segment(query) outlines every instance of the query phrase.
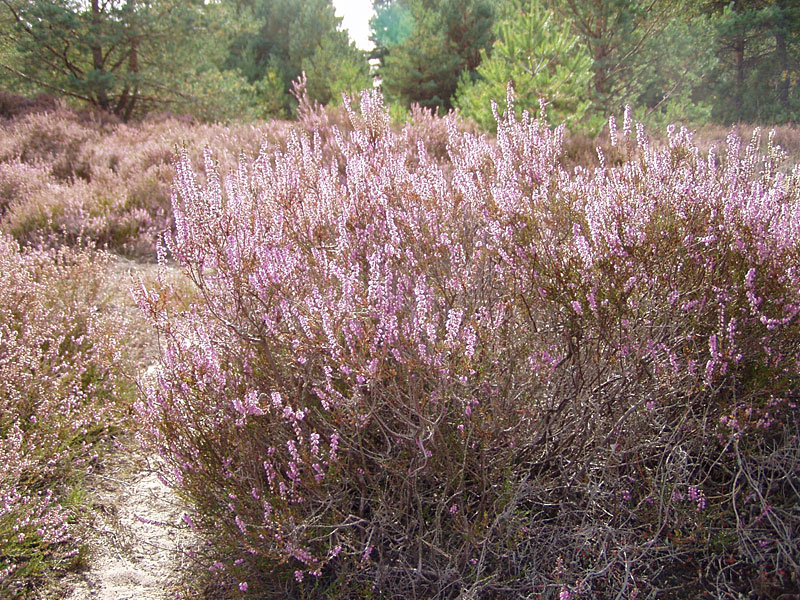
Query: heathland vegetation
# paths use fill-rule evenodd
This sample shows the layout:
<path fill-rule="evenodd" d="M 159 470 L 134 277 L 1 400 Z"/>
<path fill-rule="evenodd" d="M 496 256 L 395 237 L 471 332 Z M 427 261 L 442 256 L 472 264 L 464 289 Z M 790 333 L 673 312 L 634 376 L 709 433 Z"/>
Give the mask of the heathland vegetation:
<path fill-rule="evenodd" d="M 191 2 L 73 2 L 1 0 L 0 49 L 0 348 L 0 597 L 38 598 L 60 573 L 86 565 L 85 529 L 92 502 L 86 476 L 136 435 L 143 453 L 159 457 L 163 477 L 186 504 L 185 524 L 204 542 L 191 557 L 198 590 L 240 598 L 778 598 L 800 587 L 800 132 L 791 124 L 799 110 L 800 11 L 789 1 L 659 2 L 382 0 L 372 22 L 381 91 L 373 89 L 367 57 L 348 40 L 327 0 Z M 183 273 L 109 291 L 108 264 L 118 256 Z M 119 294 L 133 296 L 139 317 L 119 313 Z M 157 356 L 139 350 L 158 344 Z"/>

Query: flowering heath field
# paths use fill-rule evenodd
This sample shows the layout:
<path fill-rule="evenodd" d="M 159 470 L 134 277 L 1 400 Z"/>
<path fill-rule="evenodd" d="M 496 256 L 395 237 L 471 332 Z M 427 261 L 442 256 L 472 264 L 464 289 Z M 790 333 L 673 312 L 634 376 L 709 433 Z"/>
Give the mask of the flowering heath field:
<path fill-rule="evenodd" d="M 608 152 L 599 151 L 596 167 L 565 167 L 562 128 L 550 129 L 542 114 L 498 114 L 497 138 L 475 134 L 451 116 L 393 129 L 380 94 L 365 91 L 339 125 L 311 106 L 301 127 L 222 173 L 210 150 L 201 169 L 185 149 L 176 167 L 171 216 L 175 224 L 160 253 L 185 269 L 201 299 L 185 310 L 174 310 L 169 285 L 142 286 L 135 294 L 163 341 L 160 363 L 146 376 L 137 409 L 146 445 L 165 458 L 166 478 L 192 506 L 185 523 L 207 538 L 207 567 L 235 596 L 287 598 L 639 598 L 732 597 L 754 590 L 764 598 L 797 586 L 800 556 L 800 422 L 800 168 L 786 169 L 781 148 L 756 136 L 748 145 L 732 134 L 721 148 L 701 153 L 687 130 L 672 128 L 658 145 L 625 112 L 620 125 L 610 119 Z M 6 429 L 15 440 L 25 414 Z"/>
<path fill-rule="evenodd" d="M 83 534 L 75 516 L 84 503 L 81 481 L 94 467 L 98 458 L 98 443 L 108 438 L 120 422 L 119 400 L 122 388 L 118 379 L 120 323 L 102 308 L 99 292 L 104 280 L 105 256 L 86 250 L 21 250 L 17 242 L 5 235 L 0 235 L 0 598 L 14 598 L 32 590 L 41 579 L 79 563 Z"/>
<path fill-rule="evenodd" d="M 243 153 L 255 155 L 263 143 L 278 145 L 290 126 L 286 123 L 223 125 L 198 123 L 172 116 L 152 117 L 133 126 L 57 108 L 48 112 L 28 114 L 0 123 L 0 229 L 25 245 L 74 245 L 80 240 L 128 257 L 154 259 L 157 236 L 172 227 L 170 192 L 175 173 L 174 166 L 177 150 L 186 147 L 196 167 L 202 166 L 202 151 L 205 145 L 214 145 L 221 168 L 225 171 Z"/>

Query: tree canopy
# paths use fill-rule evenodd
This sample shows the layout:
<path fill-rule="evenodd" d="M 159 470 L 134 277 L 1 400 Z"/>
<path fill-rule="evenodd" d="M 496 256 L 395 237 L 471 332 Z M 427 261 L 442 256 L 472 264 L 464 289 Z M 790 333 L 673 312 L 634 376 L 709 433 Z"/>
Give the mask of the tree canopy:
<path fill-rule="evenodd" d="M 330 0 L 243 0 L 237 4 L 240 19 L 253 23 L 250 28 L 241 30 L 231 39 L 227 66 L 241 72 L 249 81 L 265 91 L 265 100 L 279 108 L 279 112 L 286 114 L 292 102 L 290 91 L 292 82 L 305 70 L 308 80 L 307 90 L 311 99 L 325 104 L 339 101 L 342 93 L 353 94 L 371 85 L 366 54 L 356 48 L 345 31 L 340 29 L 341 18 L 336 16 Z"/>
<path fill-rule="evenodd" d="M 370 71 L 367 54 L 354 46 L 329 0 L 0 0 L 0 88 L 25 94 L 45 92 L 89 104 L 126 120 L 156 109 L 188 112 L 206 118 L 290 117 L 295 110 L 292 85 L 305 71 L 309 98 L 326 105 L 371 86 L 375 75 L 392 107 L 406 108 L 413 103 L 443 112 L 455 107 L 491 128 L 489 99 L 503 100 L 507 83 L 512 80 L 520 103 L 533 108 L 543 96 L 555 118 L 565 117 L 590 129 L 629 103 L 640 119 L 663 122 L 745 121 L 774 124 L 796 121 L 800 112 L 800 1 L 791 0 L 373 0 L 372 39 L 376 46 L 368 55 L 379 60 L 376 74 Z"/>
<path fill-rule="evenodd" d="M 584 116 L 590 104 L 588 84 L 592 76 L 592 62 L 586 49 L 580 45 L 580 39 L 572 32 L 569 22 L 555 23 L 553 13 L 532 0 L 524 0 L 495 25 L 496 39 L 490 54 L 484 50 L 474 79 L 464 74 L 459 83 L 455 104 L 465 116 L 472 118 L 485 128 L 492 128 L 495 120 L 490 107 L 491 100 L 499 101 L 501 114 L 506 107 L 503 101 L 508 83 L 513 85 L 516 105 L 519 109 L 538 111 L 540 99 L 548 103 L 548 116 L 556 122 L 578 120 Z"/>
<path fill-rule="evenodd" d="M 45 91 L 83 101 L 125 119 L 155 108 L 185 111 L 209 117 L 287 115 L 292 104 L 288 89 L 304 69 L 309 77 L 308 91 L 312 98 L 323 103 L 335 101 L 342 92 L 354 93 L 370 85 L 367 58 L 349 41 L 329 0 L 221 0 L 214 2 L 195 0 L 0 0 L 0 68 L 0 86 L 21 91 Z"/>
<path fill-rule="evenodd" d="M 481 52 L 491 46 L 494 17 L 494 4 L 486 0 L 388 0 L 376 5 L 376 16 L 372 19 L 373 40 L 378 47 L 378 54 L 383 57 L 379 72 L 384 90 L 390 99 L 406 104 L 415 103 L 425 107 L 446 110 L 450 108 L 460 76 L 464 72 L 471 76 L 480 63 Z"/>
<path fill-rule="evenodd" d="M 217 66 L 222 48 L 213 40 L 220 29 L 220 7 L 195 0 L 92 0 L 88 2 L 45 0 L 2 0 L 3 18 L 7 26 L 3 28 L 3 53 L 0 60 L 8 86 L 21 85 L 81 100 L 125 119 L 155 107 L 214 112 L 212 104 L 233 104 L 237 89 L 246 83 L 234 73 L 221 71 Z"/>
<path fill-rule="evenodd" d="M 544 70 L 535 77 L 523 77 L 544 38 L 555 40 L 568 28 L 590 60 L 591 78 L 568 82 L 574 105 L 581 108 L 569 114 L 574 119 L 583 115 L 584 101 L 588 95 L 587 123 L 621 111 L 626 104 L 632 105 L 641 119 L 662 122 L 748 121 L 778 123 L 797 120 L 800 107 L 800 4 L 795 0 L 676 0 L 668 3 L 643 0 L 498 0 L 482 14 L 479 1 L 465 2 L 459 7 L 444 0 L 376 0 L 372 34 L 383 62 L 380 71 L 385 92 L 395 102 L 445 108 L 455 104 L 467 114 L 490 126 L 489 99 L 503 99 L 505 84 L 512 79 L 521 97 L 538 89 L 545 98 L 552 93 L 542 79 Z M 520 8 L 526 5 L 532 10 L 550 10 L 551 18 L 526 32 L 519 20 Z M 457 44 L 449 24 L 460 19 L 474 26 L 457 28 L 462 36 Z M 564 54 L 550 49 L 549 65 L 564 64 Z M 481 20 L 469 16 L 481 13 Z"/>
<path fill-rule="evenodd" d="M 797 121 L 800 114 L 800 6 L 795 0 L 736 0 L 732 2 L 711 2 L 706 9 L 711 16 L 714 27 L 714 45 L 719 61 L 711 75 L 710 97 L 714 107 L 714 118 L 723 122 L 738 121 L 780 122 Z"/>

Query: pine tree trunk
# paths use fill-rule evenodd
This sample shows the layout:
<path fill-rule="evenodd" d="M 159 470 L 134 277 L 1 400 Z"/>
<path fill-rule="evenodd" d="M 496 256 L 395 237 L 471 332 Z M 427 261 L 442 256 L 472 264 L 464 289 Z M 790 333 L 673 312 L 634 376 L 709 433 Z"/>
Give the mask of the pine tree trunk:
<path fill-rule="evenodd" d="M 775 29 L 776 55 L 776 60 L 778 67 L 778 85 L 777 90 L 779 103 L 784 112 L 786 113 L 789 109 L 790 69 L 787 48 L 786 32 L 781 23 L 778 23 Z"/>
<path fill-rule="evenodd" d="M 734 48 L 736 59 L 736 85 L 734 97 L 737 120 L 741 121 L 743 118 L 744 108 L 743 103 L 745 79 L 745 40 L 743 34 L 736 40 Z"/>
<path fill-rule="evenodd" d="M 91 0 L 92 16 L 92 24 L 94 31 L 91 48 L 93 65 L 93 69 L 103 75 L 105 71 L 103 56 L 103 49 L 98 39 L 102 23 L 102 12 L 99 0 Z M 98 106 L 104 110 L 109 110 L 110 106 L 105 83 L 101 81 L 100 85 L 94 93 Z"/>

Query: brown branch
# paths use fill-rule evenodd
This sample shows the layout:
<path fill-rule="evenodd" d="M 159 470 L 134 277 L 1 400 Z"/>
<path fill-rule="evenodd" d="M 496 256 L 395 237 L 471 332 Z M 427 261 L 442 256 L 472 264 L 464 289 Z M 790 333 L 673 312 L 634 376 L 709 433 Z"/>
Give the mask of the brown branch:
<path fill-rule="evenodd" d="M 17 70 L 3 63 L 0 63 L 0 67 L 2 67 L 18 76 L 36 84 L 60 93 L 64 95 L 76 98 L 96 105 L 96 102 L 92 97 L 84 96 L 45 82 Z"/>
<path fill-rule="evenodd" d="M 56 57 L 64 61 L 67 69 L 75 75 L 75 69 L 82 74 L 82 70 L 71 63 L 66 54 L 69 43 L 65 49 L 63 54 L 50 45 L 39 40 L 35 32 L 28 25 L 22 17 L 21 14 L 16 11 L 8 0 L 0 0 L 5 5 L 16 21 L 28 35 L 41 44 L 41 47 L 49 52 Z M 56 68 L 52 63 L 47 63 Z"/>

